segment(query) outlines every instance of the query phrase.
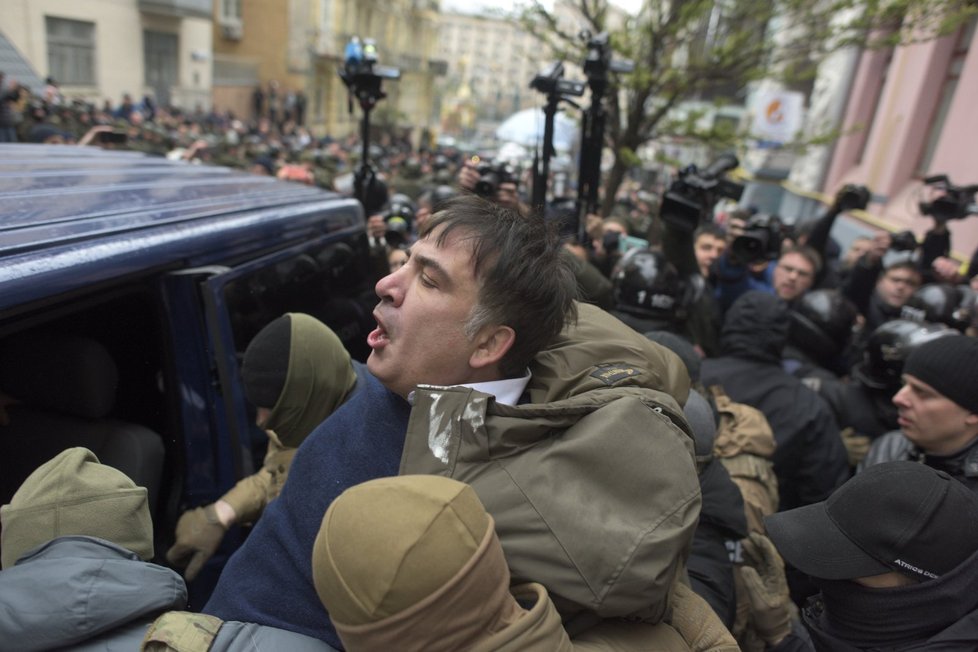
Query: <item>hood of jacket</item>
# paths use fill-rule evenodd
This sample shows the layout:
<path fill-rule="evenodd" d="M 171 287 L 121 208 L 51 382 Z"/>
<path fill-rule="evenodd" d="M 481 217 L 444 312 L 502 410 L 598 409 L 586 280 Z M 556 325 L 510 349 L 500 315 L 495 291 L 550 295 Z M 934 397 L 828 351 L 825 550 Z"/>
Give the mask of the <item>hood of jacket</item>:
<path fill-rule="evenodd" d="M 790 323 L 789 305 L 775 295 L 760 291 L 751 291 L 738 298 L 725 314 L 721 335 L 721 351 L 723 356 L 734 356 L 780 364 L 782 353 L 787 340 Z"/>
<path fill-rule="evenodd" d="M 689 375 L 681 359 L 673 351 L 648 339 L 608 313 L 590 304 L 578 304 L 578 318 L 576 322 L 565 327 L 554 343 L 536 356 L 530 365 L 531 379 L 527 389 L 531 403 L 543 404 L 566 399 L 597 389 L 607 388 L 636 387 L 657 390 L 668 394 L 681 406 L 685 405 L 690 385 Z"/>
<path fill-rule="evenodd" d="M 81 536 L 68 536 L 52 540 L 22 556 L 16 565 L 0 572 L 0 640 L 7 642 L 16 641 L 16 649 L 25 651 L 70 647 L 138 620 L 145 620 L 147 625 L 163 611 L 185 608 L 187 600 L 186 586 L 180 575 L 167 568 L 140 560 L 137 555 L 104 540 Z"/>
<path fill-rule="evenodd" d="M 510 407 L 496 402 L 492 396 L 464 387 L 420 386 L 416 392 L 399 473 L 444 475 L 471 484 L 493 519 L 515 582 L 538 582 L 544 585 L 563 616 L 586 612 L 606 617 L 637 615 L 656 623 L 667 613 L 670 588 L 688 551 L 699 513 L 700 495 L 690 430 L 678 402 L 687 398 L 689 378 L 679 358 L 596 308 L 582 305 L 577 325 L 567 328 L 559 341 L 533 361 L 528 403 Z"/>

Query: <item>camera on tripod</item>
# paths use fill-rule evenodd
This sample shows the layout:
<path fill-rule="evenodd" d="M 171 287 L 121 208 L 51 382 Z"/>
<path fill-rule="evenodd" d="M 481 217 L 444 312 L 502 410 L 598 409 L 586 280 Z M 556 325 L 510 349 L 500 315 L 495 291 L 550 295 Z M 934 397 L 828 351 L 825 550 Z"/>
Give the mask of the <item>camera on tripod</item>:
<path fill-rule="evenodd" d="M 701 222 L 709 217 L 710 212 L 718 199 L 724 197 L 736 201 L 740 199 L 744 189 L 743 185 L 727 178 L 724 174 L 740 165 L 737 157 L 732 154 L 723 154 L 702 171 L 694 165 L 688 166 L 680 171 L 678 176 L 664 193 L 661 206 L 661 216 L 664 221 L 677 228 L 690 232 L 694 231 Z"/>
<path fill-rule="evenodd" d="M 978 208 L 974 201 L 975 194 L 978 190 L 978 184 L 959 186 L 952 184 L 948 176 L 943 174 L 924 178 L 924 184 L 934 188 L 942 193 L 932 201 L 919 203 L 920 210 L 923 214 L 931 216 L 938 222 L 944 222 L 957 219 L 962 219 L 972 214 L 978 213 Z"/>
<path fill-rule="evenodd" d="M 564 79 L 564 64 L 558 61 L 552 64 L 539 73 L 531 80 L 530 88 L 544 94 L 562 97 L 578 97 L 584 94 L 585 84 L 579 81 Z"/>
<path fill-rule="evenodd" d="M 358 98 L 362 106 L 373 106 L 378 101 L 386 96 L 382 89 L 382 83 L 384 79 L 398 80 L 401 74 L 399 68 L 377 65 L 377 49 L 374 40 L 369 38 L 362 41 L 355 35 L 346 46 L 344 54 L 345 63 L 339 72 L 341 78 L 352 94 Z"/>
<path fill-rule="evenodd" d="M 362 43 L 358 36 L 353 36 L 346 47 L 344 54 L 344 65 L 339 71 L 339 75 L 350 92 L 348 103 L 349 112 L 353 114 L 353 105 L 352 96 L 356 96 L 363 111 L 361 126 L 362 156 L 360 165 L 354 174 L 354 194 L 364 207 L 368 207 L 368 195 L 370 188 L 375 187 L 377 182 L 376 174 L 369 162 L 370 155 L 369 144 L 370 129 L 369 114 L 379 100 L 387 96 L 382 89 L 383 79 L 400 79 L 400 71 L 396 68 L 377 65 L 377 49 L 373 39 L 365 39 Z"/>
<path fill-rule="evenodd" d="M 589 31 L 583 30 L 580 34 L 581 38 L 587 42 L 587 52 L 583 66 L 585 74 L 589 80 L 596 78 L 605 78 L 608 72 L 621 73 L 629 73 L 634 71 L 634 62 L 630 60 L 612 60 L 612 50 L 610 46 L 608 33 L 604 32 L 592 37 Z"/>

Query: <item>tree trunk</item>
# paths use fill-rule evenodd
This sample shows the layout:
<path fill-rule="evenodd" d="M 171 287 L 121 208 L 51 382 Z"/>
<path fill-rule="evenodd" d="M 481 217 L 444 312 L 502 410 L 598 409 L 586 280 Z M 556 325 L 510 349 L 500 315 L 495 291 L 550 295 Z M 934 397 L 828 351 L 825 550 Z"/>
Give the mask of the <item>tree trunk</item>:
<path fill-rule="evenodd" d="M 616 193 L 624 179 L 627 172 L 627 166 L 624 160 L 620 155 L 616 153 L 613 166 L 609 172 L 604 187 L 604 196 L 601 205 L 601 213 L 602 217 L 607 217 L 611 212 L 615 205 Z"/>

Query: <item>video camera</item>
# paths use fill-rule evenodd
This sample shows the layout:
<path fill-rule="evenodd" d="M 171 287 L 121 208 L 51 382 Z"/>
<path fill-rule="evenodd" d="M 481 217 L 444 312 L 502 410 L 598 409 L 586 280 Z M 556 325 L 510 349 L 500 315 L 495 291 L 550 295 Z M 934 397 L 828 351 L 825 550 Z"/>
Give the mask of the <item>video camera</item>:
<path fill-rule="evenodd" d="M 747 222 L 742 235 L 736 237 L 731 244 L 731 256 L 738 262 L 742 264 L 749 264 L 777 259 L 780 254 L 782 242 L 787 234 L 787 227 L 777 215 L 761 214 L 754 214 Z"/>
<path fill-rule="evenodd" d="M 583 82 L 564 79 L 564 64 L 558 61 L 553 63 L 535 76 L 530 83 L 530 88 L 542 93 L 563 98 L 568 97 L 578 97 L 583 95 L 586 86 Z"/>
<path fill-rule="evenodd" d="M 836 207 L 841 211 L 858 210 L 865 210 L 871 198 L 871 192 L 866 186 L 854 184 L 847 184 L 841 188 L 837 194 L 835 202 Z"/>
<path fill-rule="evenodd" d="M 907 251 L 911 252 L 916 250 L 918 246 L 915 234 L 911 230 L 906 230 L 892 235 L 889 248 L 894 251 Z"/>
<path fill-rule="evenodd" d="M 486 198 L 494 198 L 501 183 L 518 183 L 516 171 L 510 166 L 506 164 L 502 164 L 494 165 L 491 161 L 483 160 L 477 164 L 476 170 L 479 174 L 479 178 L 474 187 L 474 191 L 478 196 Z"/>
<path fill-rule="evenodd" d="M 718 198 L 724 197 L 737 201 L 741 196 L 744 189 L 743 185 L 724 177 L 725 173 L 739 165 L 737 157 L 732 154 L 725 154 L 720 156 L 704 169 L 700 170 L 694 165 L 690 165 L 679 172 L 679 176 L 670 185 L 663 196 L 660 213 L 663 220 L 673 226 L 689 232 L 693 232 L 702 221 L 707 218 Z"/>
<path fill-rule="evenodd" d="M 978 190 L 978 184 L 959 186 L 953 185 L 947 175 L 942 174 L 924 178 L 924 183 L 944 193 L 929 202 L 920 202 L 919 207 L 921 212 L 932 217 L 939 223 L 957 219 L 962 219 L 972 214 L 978 213 L 978 208 L 974 201 L 975 194 Z"/>
<path fill-rule="evenodd" d="M 585 30 L 580 33 L 581 38 L 587 41 L 587 52 L 583 66 L 585 74 L 589 80 L 606 77 L 608 72 L 621 73 L 629 73 L 634 71 L 634 62 L 630 60 L 612 60 L 612 50 L 610 46 L 608 33 L 604 32 L 592 37 L 589 31 Z"/>
<path fill-rule="evenodd" d="M 398 80 L 401 74 L 399 69 L 387 66 L 377 65 L 377 49 L 374 40 L 367 38 L 362 41 L 354 35 L 346 46 L 344 54 L 345 64 L 339 71 L 339 75 L 352 94 L 356 96 L 362 105 L 371 107 L 386 96 L 382 89 L 382 83 L 384 79 Z M 352 103 L 350 109 L 352 114 Z"/>

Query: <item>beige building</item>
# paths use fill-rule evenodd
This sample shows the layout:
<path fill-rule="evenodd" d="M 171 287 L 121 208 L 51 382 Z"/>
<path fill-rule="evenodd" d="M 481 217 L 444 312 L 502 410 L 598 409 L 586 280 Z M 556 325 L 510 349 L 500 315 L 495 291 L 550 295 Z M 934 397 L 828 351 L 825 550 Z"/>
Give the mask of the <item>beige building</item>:
<path fill-rule="evenodd" d="M 468 124 L 468 106 L 474 106 L 477 120 L 498 121 L 519 110 L 542 104 L 539 95 L 529 88 L 529 81 L 549 62 L 537 39 L 517 28 L 511 21 L 496 17 L 445 12 L 440 18 L 437 57 L 447 62 L 448 70 L 446 77 L 439 85 L 446 120 L 451 120 L 451 127 L 470 128 L 475 125 Z M 454 116 L 448 117 L 454 112 L 460 112 L 463 117 Z"/>
<path fill-rule="evenodd" d="M 546 98 L 528 87 L 534 76 L 554 62 L 554 56 L 548 47 L 527 32 L 519 28 L 514 20 L 492 15 L 477 15 L 446 11 L 441 15 L 437 52 L 438 58 L 448 62 L 448 75 L 439 85 L 442 108 L 442 124 L 446 131 L 457 132 L 475 127 L 476 121 L 484 127 L 500 122 L 513 113 L 527 108 L 543 106 Z M 553 15 L 561 30 L 570 34 L 577 34 L 584 25 L 575 3 L 564 0 L 554 2 Z M 611 5 L 606 18 L 611 29 L 620 29 L 628 17 L 625 12 Z M 566 60 L 564 78 L 583 81 L 585 77 L 579 61 Z"/>
<path fill-rule="evenodd" d="M 444 65 L 436 60 L 438 0 L 216 0 L 214 19 L 214 104 L 249 118 L 254 118 L 253 93 L 259 85 L 267 97 L 271 81 L 277 82 L 277 96 L 302 91 L 306 97 L 305 123 L 317 134 L 345 135 L 357 129 L 362 114 L 357 106 L 352 116 L 348 111 L 348 91 L 337 73 L 343 62 L 344 48 L 353 35 L 376 40 L 380 64 L 400 68 L 401 80 L 383 82 L 388 97 L 379 103 L 373 118 L 375 123 L 395 122 L 401 126 L 424 127 L 433 123 L 434 79 L 444 72 Z"/>
<path fill-rule="evenodd" d="M 130 94 L 137 103 L 145 94 L 153 97 L 161 104 L 170 103 L 183 107 L 209 107 L 211 82 L 212 0 L 3 0 L 0 4 L 0 28 L 41 77 L 53 77 L 67 98 L 83 98 L 100 104 L 106 98 L 116 106 L 125 94 Z"/>

